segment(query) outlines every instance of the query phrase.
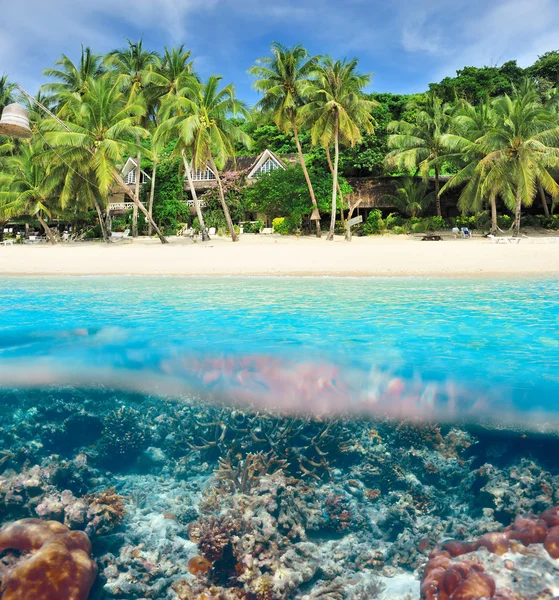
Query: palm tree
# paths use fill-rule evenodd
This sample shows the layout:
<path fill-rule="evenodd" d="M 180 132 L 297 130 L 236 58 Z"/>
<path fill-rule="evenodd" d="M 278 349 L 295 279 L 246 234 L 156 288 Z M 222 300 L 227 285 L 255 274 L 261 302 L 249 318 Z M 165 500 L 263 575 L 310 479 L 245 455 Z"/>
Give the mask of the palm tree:
<path fill-rule="evenodd" d="M 394 203 L 395 207 L 402 212 L 412 217 L 417 217 L 435 200 L 435 192 L 428 192 L 428 184 L 424 181 L 418 182 L 411 178 L 405 178 L 397 189 L 395 194 L 388 194 L 384 198 Z"/>
<path fill-rule="evenodd" d="M 377 106 L 377 102 L 367 99 L 361 91 L 371 80 L 371 74 L 361 74 L 357 72 L 358 61 L 354 59 L 350 61 L 344 60 L 333 61 L 330 57 L 326 57 L 321 65 L 317 68 L 310 101 L 301 111 L 303 121 L 311 124 L 312 144 L 322 143 L 324 147 L 334 144 L 334 153 L 331 222 L 327 240 L 334 240 L 339 161 L 339 149 L 340 143 L 353 146 L 361 140 L 363 131 L 372 134 L 374 120 L 370 112 Z"/>
<path fill-rule="evenodd" d="M 169 49 L 165 47 L 163 57 L 158 56 L 153 64 L 149 66 L 145 74 L 144 81 L 149 93 L 149 103 L 151 107 L 157 108 L 174 96 L 189 83 L 190 78 L 195 77 L 193 70 L 193 62 L 190 58 L 192 52 L 184 50 L 184 44 L 179 47 Z M 149 214 L 152 215 L 155 190 L 157 167 L 157 149 L 152 145 L 152 155 L 153 153 L 151 184 L 148 209 Z M 207 237 L 202 218 L 201 222 L 202 230 L 202 238 L 204 242 Z M 154 110 L 154 121 L 157 127 L 159 120 L 158 113 Z M 151 225 L 147 233 L 151 235 Z M 193 197 L 197 194 L 193 191 Z"/>
<path fill-rule="evenodd" d="M 0 218 L 4 219 L 26 215 L 36 217 L 45 231 L 51 244 L 56 244 L 56 240 L 47 222 L 52 215 L 53 208 L 58 201 L 57 189 L 61 180 L 53 176 L 37 159 L 39 148 L 28 143 L 21 145 L 19 153 L 10 157 L 8 163 L 6 171 L 0 175 L 0 203 L 1 211 Z"/>
<path fill-rule="evenodd" d="M 76 66 L 69 57 L 63 54 L 60 59 L 56 62 L 54 68 L 48 68 L 43 71 L 43 75 L 58 80 L 57 82 L 44 84 L 40 89 L 44 92 L 52 95 L 56 98 L 70 94 L 76 93 L 82 95 L 86 90 L 87 81 L 91 78 L 99 77 L 103 73 L 102 60 L 102 56 L 93 54 L 90 48 L 82 46 L 80 60 Z"/>
<path fill-rule="evenodd" d="M 296 144 L 300 163 L 304 173 L 314 211 L 317 238 L 321 236 L 320 219 L 317 201 L 302 151 L 298 128 L 298 112 L 306 101 L 309 88 L 309 83 L 318 61 L 318 57 L 309 57 L 308 53 L 304 47 L 300 45 L 288 49 L 276 41 L 271 44 L 272 57 L 264 57 L 259 59 L 256 64 L 248 72 L 258 78 L 253 86 L 264 95 L 257 106 L 264 112 L 272 115 L 277 126 L 286 133 L 292 130 Z"/>
<path fill-rule="evenodd" d="M 139 123 L 147 128 L 151 105 L 156 101 L 155 96 L 146 91 L 147 79 L 150 68 L 154 66 L 159 58 L 156 52 L 145 50 L 143 46 L 143 41 L 133 42 L 127 39 L 128 47 L 110 52 L 105 59 L 105 63 L 117 76 L 118 83 L 122 86 L 124 93 L 128 95 L 129 101 L 136 103 L 143 103 L 147 109 L 139 119 Z M 138 153 L 136 159 L 136 171 L 135 175 L 136 183 L 136 197 L 140 192 L 141 164 L 142 152 L 139 138 L 137 138 Z M 138 237 L 138 209 L 136 204 L 133 209 L 132 230 L 132 237 Z"/>
<path fill-rule="evenodd" d="M 168 242 L 140 202 L 138 195 L 130 192 L 120 175 L 117 166 L 123 164 L 133 151 L 140 152 L 136 139 L 146 137 L 149 133 L 137 123 L 146 108 L 140 104 L 128 102 L 119 85 L 111 77 L 105 76 L 99 78 L 87 80 L 87 90 L 83 96 L 72 95 L 68 97 L 67 107 L 69 120 L 62 125 L 53 119 L 48 119 L 42 122 L 41 127 L 46 141 L 61 162 L 69 166 L 68 189 L 75 189 L 75 178 L 81 178 L 95 187 L 99 191 L 91 199 L 95 201 L 98 194 L 106 207 L 111 189 L 114 183 L 127 195 L 131 196 L 134 203 L 152 225 L 163 244 Z"/>
<path fill-rule="evenodd" d="M 418 112 L 414 123 L 409 123 L 405 121 L 393 122 L 389 124 L 388 130 L 394 132 L 388 139 L 388 145 L 392 150 L 386 157 L 386 166 L 399 168 L 410 172 L 419 169 L 426 179 L 430 171 L 434 169 L 437 216 L 442 216 L 440 197 L 440 172 L 443 164 L 447 158 L 444 137 L 449 131 L 450 119 L 449 109 L 434 93 L 428 93 L 425 104 Z"/>
<path fill-rule="evenodd" d="M 443 136 L 443 144 L 448 152 L 447 159 L 460 169 L 440 190 L 441 195 L 449 189 L 462 187 L 457 207 L 464 213 L 472 212 L 476 213 L 483 210 L 485 201 L 489 201 L 491 212 L 491 233 L 496 234 L 498 230 L 496 198 L 499 194 L 498 189 L 483 188 L 482 183 L 481 172 L 478 168 L 479 163 L 486 156 L 479 140 L 496 124 L 496 115 L 490 102 L 482 102 L 476 107 L 466 101 L 461 101 L 456 108 L 452 116 L 451 132 Z"/>
<path fill-rule="evenodd" d="M 540 186 L 553 197 L 559 195 L 559 186 L 549 171 L 559 169 L 559 128 L 556 115 L 543 106 L 532 84 L 527 81 L 515 99 L 506 95 L 494 101 L 493 105 L 496 115 L 496 123 L 479 142 L 485 156 L 479 164 L 477 170 L 483 181 L 484 190 L 498 190 L 502 197 L 511 204 L 514 196 L 514 235 L 519 236 L 522 205 L 531 206 Z"/>
<path fill-rule="evenodd" d="M 189 150 L 192 157 L 191 169 L 205 169 L 209 166 L 215 175 L 221 203 L 226 221 L 233 241 L 238 241 L 226 201 L 219 171 L 234 154 L 235 143 L 241 143 L 249 148 L 251 139 L 230 118 L 238 115 L 246 117 L 248 112 L 244 104 L 235 98 L 233 85 L 229 84 L 220 90 L 219 85 L 222 77 L 212 75 L 204 85 L 194 78 L 175 96 L 170 99 L 165 111 L 173 115 L 159 126 L 156 141 L 160 143 L 171 136 L 179 137 L 177 147 L 185 157 L 184 151 Z M 187 176 L 191 175 L 187 164 Z M 199 222 L 203 229 L 203 219 Z M 197 198 L 193 198 L 197 206 Z"/>
<path fill-rule="evenodd" d="M 14 88 L 14 84 L 11 84 L 8 80 L 8 75 L 4 75 L 0 77 L 0 113 L 6 105 L 11 104 L 14 100 L 12 93 Z"/>

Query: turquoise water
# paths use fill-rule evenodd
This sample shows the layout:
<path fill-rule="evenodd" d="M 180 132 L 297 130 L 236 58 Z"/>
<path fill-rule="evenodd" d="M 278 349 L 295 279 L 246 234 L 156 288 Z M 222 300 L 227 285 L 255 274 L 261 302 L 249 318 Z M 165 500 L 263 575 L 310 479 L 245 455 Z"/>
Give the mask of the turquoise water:
<path fill-rule="evenodd" d="M 100 383 L 117 388 L 131 388 L 177 396 L 193 393 L 228 402 L 250 402 L 280 409 L 341 412 L 348 407 L 358 411 L 418 414 L 442 420 L 482 420 L 490 417 L 497 423 L 557 427 L 559 387 L 559 280 L 509 280 L 379 279 L 229 278 L 214 279 L 130 278 L 5 278 L 0 280 L 0 384 L 7 386 L 72 384 L 87 386 Z"/>

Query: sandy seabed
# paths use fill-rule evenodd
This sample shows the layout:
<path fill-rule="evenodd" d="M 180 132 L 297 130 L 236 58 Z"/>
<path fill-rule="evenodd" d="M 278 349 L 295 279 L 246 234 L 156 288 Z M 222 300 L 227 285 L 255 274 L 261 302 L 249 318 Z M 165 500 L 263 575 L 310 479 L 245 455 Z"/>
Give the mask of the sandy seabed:
<path fill-rule="evenodd" d="M 430 276 L 452 277 L 473 276 L 559 276 L 559 240 L 546 236 L 523 240 L 518 244 L 494 244 L 486 238 L 454 239 L 449 236 L 438 242 L 429 242 L 410 236 L 355 237 L 349 244 L 341 236 L 330 242 L 324 238 L 244 234 L 238 243 L 217 236 L 207 243 L 172 236 L 168 245 L 162 245 L 158 239 L 139 238 L 107 244 L 100 242 L 59 243 L 55 247 L 45 243 L 0 247 L 0 275 L 160 275 L 193 276 Z"/>

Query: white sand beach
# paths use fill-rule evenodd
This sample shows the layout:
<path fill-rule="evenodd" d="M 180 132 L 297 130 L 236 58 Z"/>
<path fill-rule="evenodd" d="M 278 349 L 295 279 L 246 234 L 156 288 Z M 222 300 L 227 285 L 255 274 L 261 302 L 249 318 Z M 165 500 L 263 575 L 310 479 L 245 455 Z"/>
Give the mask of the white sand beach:
<path fill-rule="evenodd" d="M 244 235 L 238 243 L 217 237 L 206 243 L 196 242 L 183 238 L 170 238 L 170 243 L 164 246 L 156 239 L 140 238 L 108 245 L 101 242 L 60 243 L 54 247 L 46 243 L 0 247 L 0 275 L 109 275 L 244 276 L 432 276 L 451 277 L 474 276 L 559 276 L 559 239 L 552 243 L 551 236 L 535 238 L 534 243 L 525 238 L 518 244 L 494 244 L 489 240 L 481 237 L 470 240 L 454 239 L 449 236 L 438 242 L 421 241 L 420 237 L 390 236 L 355 238 L 348 244 L 341 236 L 330 243 L 324 238 Z"/>

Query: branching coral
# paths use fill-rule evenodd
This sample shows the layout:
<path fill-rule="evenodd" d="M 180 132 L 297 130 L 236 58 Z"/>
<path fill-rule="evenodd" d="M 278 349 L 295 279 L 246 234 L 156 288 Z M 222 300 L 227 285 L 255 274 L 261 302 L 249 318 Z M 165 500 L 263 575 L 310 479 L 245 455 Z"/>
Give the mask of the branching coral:
<path fill-rule="evenodd" d="M 42 521 L 35 518 L 15 522 L 0 530 L 0 551 L 12 550 L 29 553 L 9 566 L 1 574 L 2 584 L 0 591 L 3 600 L 86 600 L 97 573 L 96 564 L 90 559 L 91 547 L 87 534 L 79 531 L 71 531 L 63 525 L 54 521 Z"/>
<path fill-rule="evenodd" d="M 224 484 L 231 492 L 250 493 L 251 490 L 257 486 L 260 478 L 267 475 L 271 475 L 287 467 L 287 461 L 278 459 L 271 450 L 269 453 L 265 454 L 261 452 L 255 454 L 249 453 L 244 460 L 237 457 L 236 460 L 229 457 L 219 459 L 219 467 L 215 472 L 218 480 Z"/>
<path fill-rule="evenodd" d="M 188 531 L 191 541 L 197 544 L 201 555 L 208 560 L 213 563 L 222 558 L 225 548 L 230 542 L 233 535 L 239 531 L 239 523 L 234 521 L 229 515 L 218 517 L 203 517 L 190 524 Z"/>
<path fill-rule="evenodd" d="M 199 451 L 206 460 L 216 460 L 221 457 L 239 454 L 243 456 L 260 453 L 273 455 L 279 460 L 285 461 L 285 468 L 288 475 L 318 479 L 331 476 L 333 466 L 342 456 L 346 456 L 349 450 L 348 442 L 351 438 L 351 433 L 347 423 L 343 419 L 323 420 L 307 417 L 288 419 L 261 413 L 246 413 L 237 410 L 190 407 L 182 410 L 179 426 L 181 430 L 180 440 L 190 448 L 191 454 Z"/>

